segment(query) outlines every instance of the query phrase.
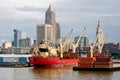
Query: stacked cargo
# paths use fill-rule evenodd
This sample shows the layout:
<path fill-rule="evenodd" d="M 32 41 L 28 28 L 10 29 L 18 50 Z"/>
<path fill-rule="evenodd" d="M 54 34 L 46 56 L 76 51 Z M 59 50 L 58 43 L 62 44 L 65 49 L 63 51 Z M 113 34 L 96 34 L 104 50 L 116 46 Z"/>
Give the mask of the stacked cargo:
<path fill-rule="evenodd" d="M 78 67 L 83 68 L 93 68 L 94 67 L 94 63 L 95 59 L 93 56 L 93 58 L 89 57 L 85 58 L 87 57 L 81 57 L 80 59 L 79 57 Z"/>
<path fill-rule="evenodd" d="M 109 56 L 106 56 L 102 57 L 96 57 L 96 61 L 94 63 L 95 68 L 112 68 L 113 66 L 113 62 L 111 57 Z"/>
<path fill-rule="evenodd" d="M 103 53 L 95 53 L 94 52 L 93 57 L 105 57 L 107 55 Z M 87 53 L 87 57 L 91 57 L 90 54 L 91 56 L 90 52 L 88 55 Z"/>
<path fill-rule="evenodd" d="M 87 57 L 83 57 L 79 58 L 78 66 L 81 68 L 112 68 L 113 67 L 113 63 L 112 58 L 111 56 L 108 56 L 102 53 L 100 54 L 101 53 L 97 53 L 93 54 L 93 57 L 90 57 L 90 54 L 87 55 Z"/>
<path fill-rule="evenodd" d="M 63 58 L 72 59 L 78 59 L 79 55 L 80 54 L 74 53 L 63 53 Z"/>

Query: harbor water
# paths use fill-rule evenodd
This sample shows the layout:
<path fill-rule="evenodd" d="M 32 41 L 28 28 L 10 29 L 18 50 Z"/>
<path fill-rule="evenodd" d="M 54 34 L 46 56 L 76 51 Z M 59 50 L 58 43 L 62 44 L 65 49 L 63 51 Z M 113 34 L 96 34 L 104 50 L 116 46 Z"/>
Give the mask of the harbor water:
<path fill-rule="evenodd" d="M 52 67 L 36 68 L 31 67 L 19 68 L 8 68 L 0 67 L 0 80 L 120 80 L 120 71 L 111 71 L 113 72 L 107 71 L 73 71 L 72 67 L 70 66 L 58 67 L 58 66 L 56 67 Z"/>

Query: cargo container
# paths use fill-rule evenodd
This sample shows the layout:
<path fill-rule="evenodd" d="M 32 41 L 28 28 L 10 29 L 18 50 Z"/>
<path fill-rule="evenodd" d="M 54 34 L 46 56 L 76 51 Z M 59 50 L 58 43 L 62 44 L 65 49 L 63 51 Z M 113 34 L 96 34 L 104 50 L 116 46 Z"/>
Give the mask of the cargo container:
<path fill-rule="evenodd" d="M 3 57 L 0 57 L 0 63 L 3 62 Z"/>
<path fill-rule="evenodd" d="M 27 62 L 27 57 L 19 57 L 19 60 L 17 61 L 22 62 Z"/>
<path fill-rule="evenodd" d="M 83 68 L 93 68 L 94 67 L 93 64 L 78 64 L 78 67 Z"/>
<path fill-rule="evenodd" d="M 100 62 L 96 61 L 93 63 L 96 65 L 108 65 L 113 64 L 113 61 L 108 61 L 110 62 L 106 61 L 98 61 Z"/>
<path fill-rule="evenodd" d="M 3 57 L 3 62 L 18 62 L 18 57 Z"/>
<path fill-rule="evenodd" d="M 79 61 L 83 62 L 84 61 L 95 61 L 95 60 L 94 56 L 93 58 L 87 57 L 88 58 L 84 57 L 79 58 Z"/>
<path fill-rule="evenodd" d="M 17 67 L 21 66 L 19 67 L 24 66 L 22 67 L 27 66 L 32 66 L 30 65 L 29 65 L 29 61 L 28 57 L 32 55 L 20 55 L 6 54 L 0 54 L 0 67 Z"/>

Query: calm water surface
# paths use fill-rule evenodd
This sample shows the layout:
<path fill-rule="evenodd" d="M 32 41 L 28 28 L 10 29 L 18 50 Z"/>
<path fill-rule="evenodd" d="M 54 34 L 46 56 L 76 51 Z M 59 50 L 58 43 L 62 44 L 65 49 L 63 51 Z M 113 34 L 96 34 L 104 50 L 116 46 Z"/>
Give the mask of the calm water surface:
<path fill-rule="evenodd" d="M 63 67 L 56 67 L 40 68 L 34 68 L 30 67 L 26 68 L 0 68 L 0 80 L 120 80 L 120 71 L 108 72 L 98 71 L 100 72 L 94 71 L 73 71 L 71 66 L 67 66 Z"/>

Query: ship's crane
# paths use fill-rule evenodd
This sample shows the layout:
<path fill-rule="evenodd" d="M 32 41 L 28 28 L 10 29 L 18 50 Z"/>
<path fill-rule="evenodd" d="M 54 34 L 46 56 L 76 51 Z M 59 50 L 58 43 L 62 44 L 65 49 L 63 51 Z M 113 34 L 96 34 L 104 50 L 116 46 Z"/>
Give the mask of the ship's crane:
<path fill-rule="evenodd" d="M 63 52 L 68 51 L 66 50 L 67 48 L 67 44 L 69 43 L 70 37 L 73 31 L 73 29 L 71 29 L 71 30 L 67 35 L 64 41 L 63 43 L 62 41 Z"/>
<path fill-rule="evenodd" d="M 99 19 L 98 21 L 98 25 L 96 33 L 96 36 L 94 41 L 93 44 L 90 45 L 90 49 L 91 57 L 93 57 L 94 49 L 98 48 L 97 49 L 97 52 L 100 53 L 102 53 L 102 50 L 105 43 L 105 35 L 104 37 L 102 29 L 101 24 Z"/>
<path fill-rule="evenodd" d="M 93 44 L 90 45 L 90 49 L 91 57 L 93 57 L 94 50 L 97 46 L 98 50 L 98 53 L 102 53 L 102 50 L 105 43 L 105 37 L 102 37 L 100 42 L 97 42 L 99 38 L 99 34 L 97 34 L 93 43 Z"/>
<path fill-rule="evenodd" d="M 84 30 L 86 29 L 82 30 L 76 43 L 74 44 L 73 45 L 73 53 L 77 52 L 76 51 L 76 48 L 79 47 L 79 43 L 81 39 L 84 34 Z"/>
<path fill-rule="evenodd" d="M 61 40 L 60 41 L 60 47 L 61 57 L 63 57 L 63 52 L 67 51 L 67 47 L 66 49 L 68 42 L 69 44 L 70 37 L 73 31 L 73 29 L 71 29 L 71 30 L 67 35 L 64 40 L 65 41 Z"/>
<path fill-rule="evenodd" d="M 98 37 L 98 34 L 95 38 L 94 42 L 92 42 L 94 43 L 90 45 L 90 53 L 93 54 L 94 50 L 94 48 L 96 45 Z"/>
<path fill-rule="evenodd" d="M 90 45 L 90 49 L 91 57 L 93 57 L 94 49 L 96 45 L 98 37 L 98 34 L 95 38 L 94 42 L 92 42 L 94 43 Z"/>
<path fill-rule="evenodd" d="M 104 37 L 102 42 L 101 43 L 98 47 L 98 53 L 102 53 L 102 50 L 105 43 L 105 37 Z"/>

